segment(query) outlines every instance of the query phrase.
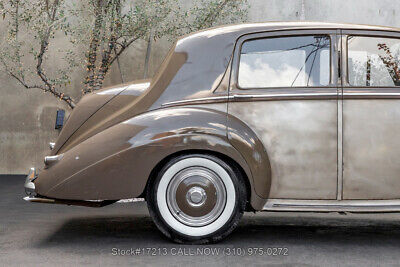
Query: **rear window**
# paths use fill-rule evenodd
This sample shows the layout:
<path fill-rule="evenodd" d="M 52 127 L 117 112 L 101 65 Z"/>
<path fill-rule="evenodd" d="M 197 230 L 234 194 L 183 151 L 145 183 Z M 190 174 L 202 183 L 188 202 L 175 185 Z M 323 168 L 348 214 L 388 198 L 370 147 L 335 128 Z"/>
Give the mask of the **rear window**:
<path fill-rule="evenodd" d="M 330 38 L 326 35 L 308 35 L 306 36 L 278 37 L 252 40 L 244 42 L 241 49 L 238 78 L 238 85 L 242 88 L 293 87 L 326 86 L 330 84 Z"/>

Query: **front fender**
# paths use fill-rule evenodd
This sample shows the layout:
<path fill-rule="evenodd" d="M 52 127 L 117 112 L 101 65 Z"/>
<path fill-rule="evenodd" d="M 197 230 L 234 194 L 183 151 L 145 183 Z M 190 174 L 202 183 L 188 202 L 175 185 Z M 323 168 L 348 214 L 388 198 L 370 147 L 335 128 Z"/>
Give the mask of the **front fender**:
<path fill-rule="evenodd" d="M 50 167 L 43 170 L 35 181 L 36 191 L 40 195 L 52 198 L 86 200 L 108 199 L 112 200 L 136 197 L 142 194 L 152 170 L 161 160 L 174 153 L 189 150 L 207 150 L 223 154 L 233 159 L 243 168 L 253 185 L 252 172 L 245 159 L 230 143 L 227 137 L 227 113 L 203 108 L 184 108 L 172 108 L 155 110 L 132 118 L 107 129 L 86 140 L 72 149 L 65 152 L 61 160 Z M 252 201 L 259 202 L 257 195 L 252 193 Z"/>

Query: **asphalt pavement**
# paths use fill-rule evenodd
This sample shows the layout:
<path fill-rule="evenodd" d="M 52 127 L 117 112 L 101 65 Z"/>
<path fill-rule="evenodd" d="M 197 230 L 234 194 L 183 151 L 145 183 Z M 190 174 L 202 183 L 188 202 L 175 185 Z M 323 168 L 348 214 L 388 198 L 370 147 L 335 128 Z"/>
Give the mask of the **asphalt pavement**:
<path fill-rule="evenodd" d="M 354 214 L 342 215 L 335 213 L 324 214 L 312 213 L 249 213 L 244 216 L 239 226 L 228 238 L 217 244 L 201 246 L 181 245 L 172 243 L 159 232 L 149 216 L 145 202 L 125 203 L 118 203 L 102 208 L 96 208 L 30 203 L 23 201 L 24 194 L 23 190 L 24 176 L 0 176 L 0 266 L 24 265 L 29 266 L 89 265 L 180 266 L 263 266 L 267 265 L 282 266 L 396 266 L 400 265 L 400 214 Z"/>

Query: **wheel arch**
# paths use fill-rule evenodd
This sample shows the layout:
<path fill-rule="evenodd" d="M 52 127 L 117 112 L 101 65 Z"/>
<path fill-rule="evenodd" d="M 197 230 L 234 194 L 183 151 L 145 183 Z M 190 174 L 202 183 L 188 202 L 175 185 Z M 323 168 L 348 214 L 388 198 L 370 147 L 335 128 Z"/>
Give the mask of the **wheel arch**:
<path fill-rule="evenodd" d="M 41 172 L 36 182 L 39 193 L 44 196 L 65 199 L 107 199 L 112 200 L 142 196 L 152 172 L 161 166 L 168 159 L 179 154 L 195 152 L 212 154 L 233 164 L 247 178 L 245 182 L 249 189 L 251 207 L 257 210 L 262 210 L 267 198 L 257 193 L 259 188 L 263 192 L 269 191 L 268 182 L 270 181 L 268 173 L 262 173 L 264 162 L 257 160 L 251 146 L 246 145 L 249 141 L 244 138 L 254 139 L 246 132 L 243 138 L 229 139 L 227 132 L 227 113 L 205 108 L 182 107 L 157 110 L 135 117 L 114 126 L 84 141 L 79 145 L 64 153 L 62 160 Z M 238 129 L 236 136 L 240 135 L 242 129 Z"/>
<path fill-rule="evenodd" d="M 247 201 L 246 199 L 246 211 L 254 211 L 259 208 L 253 206 L 252 202 L 253 198 L 257 197 L 252 185 L 251 178 L 245 170 L 243 166 L 230 156 L 220 152 L 212 150 L 204 149 L 186 149 L 179 151 L 175 152 L 167 156 L 157 163 L 152 170 L 148 179 L 144 190 L 140 197 L 145 198 L 148 187 L 153 183 L 156 178 L 158 173 L 168 162 L 174 158 L 185 155 L 199 154 L 206 155 L 211 155 L 216 157 L 222 160 L 228 164 L 228 165 L 233 166 L 235 172 L 239 172 L 239 179 L 242 179 L 245 185 Z"/>

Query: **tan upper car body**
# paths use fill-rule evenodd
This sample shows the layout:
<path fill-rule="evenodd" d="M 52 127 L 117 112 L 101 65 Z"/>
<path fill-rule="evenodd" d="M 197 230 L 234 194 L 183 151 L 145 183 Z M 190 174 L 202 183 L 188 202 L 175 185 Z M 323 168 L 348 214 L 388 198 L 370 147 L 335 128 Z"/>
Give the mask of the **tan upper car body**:
<path fill-rule="evenodd" d="M 376 211 L 400 211 L 400 65 L 400 29 L 359 25 L 305 22 L 301 23 L 268 23 L 236 25 L 216 28 L 192 34 L 179 39 L 170 51 L 156 75 L 151 79 L 104 89 L 83 97 L 68 119 L 46 161 L 46 165 L 33 180 L 35 196 L 45 199 L 80 201 L 99 200 L 115 200 L 145 196 L 145 189 L 167 161 L 181 154 L 200 153 L 211 154 L 237 167 L 245 180 L 248 202 L 247 210 Z"/>

